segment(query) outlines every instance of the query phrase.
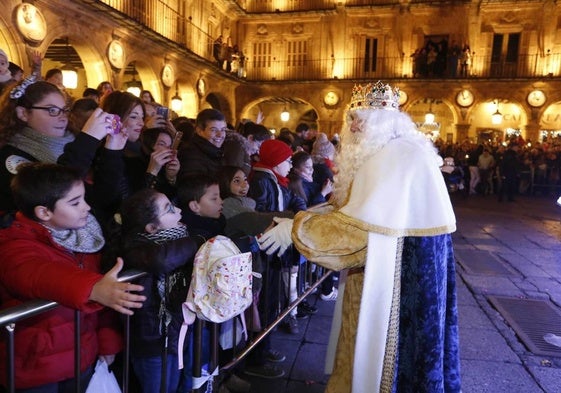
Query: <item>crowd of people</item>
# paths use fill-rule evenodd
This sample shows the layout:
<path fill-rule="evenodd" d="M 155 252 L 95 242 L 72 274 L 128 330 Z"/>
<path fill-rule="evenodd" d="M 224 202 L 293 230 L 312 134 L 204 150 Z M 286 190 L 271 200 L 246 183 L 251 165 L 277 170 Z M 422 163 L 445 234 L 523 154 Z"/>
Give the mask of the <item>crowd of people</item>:
<path fill-rule="evenodd" d="M 213 43 L 213 58 L 215 59 L 217 66 L 227 72 L 235 75 L 239 78 L 245 77 L 245 67 L 246 57 L 243 52 L 238 46 L 237 44 L 232 45 L 229 37 L 225 41 L 224 38 L 221 34 Z"/>
<path fill-rule="evenodd" d="M 178 371 L 177 334 L 183 319 L 181 311 L 197 250 L 206 241 L 218 235 L 230 236 L 243 252 L 252 251 L 255 270 L 271 267 L 270 283 L 254 285 L 254 308 L 261 320 L 251 326 L 256 332 L 265 327 L 282 309 L 302 293 L 305 287 L 304 258 L 292 246 L 273 256 L 260 252 L 256 238 L 268 229 L 325 200 L 332 193 L 335 147 L 325 134 L 312 131 L 310 125 L 300 124 L 294 133 L 284 129 L 283 138 L 275 139 L 264 125 L 246 121 L 233 130 L 220 110 L 204 108 L 195 119 L 178 118 L 173 121 L 161 114 L 149 90 L 138 96 L 114 89 L 108 81 L 84 91 L 84 97 L 71 101 L 63 88 L 58 70 L 49 70 L 42 79 L 39 72 L 5 84 L 0 101 L 0 203 L 1 217 L 0 246 L 3 262 L 0 272 L 0 298 L 3 309 L 37 298 L 58 301 L 62 306 L 50 313 L 19 323 L 16 335 L 15 371 L 17 392 L 46 391 L 54 386 L 71 386 L 74 373 L 72 341 L 73 309 L 83 310 L 82 336 L 88 347 L 79 369 L 86 387 L 99 356 L 112 365 L 122 349 L 122 329 L 117 313 L 131 315 L 131 365 L 139 390 L 152 393 L 164 385 L 167 392 L 187 392 L 192 388 L 190 366 Z M 281 377 L 284 372 L 273 364 L 286 358 L 265 339 L 252 353 L 242 370 L 230 375 L 220 391 L 248 391 L 250 386 L 235 373 L 272 378 Z M 305 301 L 286 318 L 284 326 L 289 333 L 298 334 L 298 320 L 318 311 Z M 149 273 L 135 284 L 120 283 L 117 278 L 120 270 L 134 267 Z M 320 295 L 325 302 L 338 299 L 333 279 L 324 281 Z M 183 364 L 191 365 L 191 351 L 184 351 Z M 0 370 L 6 370 L 3 356 Z"/>
<path fill-rule="evenodd" d="M 517 194 L 533 195 L 537 194 L 546 195 L 550 193 L 558 194 L 561 187 L 561 139 L 553 138 L 539 142 L 528 142 L 518 136 L 511 138 L 505 142 L 483 143 L 477 144 L 466 141 L 459 143 L 445 143 L 441 141 L 435 141 L 440 153 L 444 160 L 448 157 L 452 158 L 456 169 L 461 173 L 462 183 L 461 189 L 468 195 L 480 194 L 485 195 L 496 195 L 499 201 L 507 200 L 512 202 Z"/>
<path fill-rule="evenodd" d="M 73 388 L 73 309 L 82 310 L 82 343 L 86 342 L 80 366 L 82 384 L 87 385 L 99 356 L 109 364 L 121 362 L 122 330 L 118 313 L 131 316 L 131 365 L 139 391 L 188 392 L 192 387 L 192 351 L 186 350 L 179 359 L 178 337 L 183 318 L 180 305 L 185 300 L 196 252 L 207 241 L 219 235 L 230 237 L 242 252 L 251 252 L 256 273 L 269 269 L 264 281 L 255 280 L 249 330 L 258 333 L 276 318 L 280 310 L 295 300 L 307 287 L 306 255 L 325 252 L 324 231 L 303 230 L 301 240 L 311 241 L 317 249 L 290 244 L 293 219 L 304 216 L 329 200 L 342 212 L 327 216 L 341 224 L 341 215 L 351 217 L 344 228 L 361 228 L 351 242 L 375 243 L 393 251 L 375 255 L 394 267 L 400 248 L 395 239 L 405 239 L 404 248 L 418 256 L 433 245 L 439 249 L 439 275 L 453 277 L 453 260 L 450 236 L 455 224 L 448 198 L 443 196 L 434 150 L 406 116 L 395 110 L 398 96 L 377 85 L 367 95 L 353 90 L 357 105 L 370 97 L 384 97 L 367 108 L 351 108 L 339 162 L 334 159 L 340 142 L 318 131 L 313 124 L 300 123 L 294 130 L 283 129 L 275 138 L 261 122 L 243 121 L 235 129 L 217 109 L 202 109 L 195 119 L 177 118 L 171 121 L 148 90 L 137 96 L 113 88 L 109 82 L 85 90 L 82 98 L 73 101 L 65 91 L 59 69 L 49 70 L 41 78 L 39 57 L 34 56 L 34 71 L 25 78 L 12 76 L 3 83 L 0 101 L 0 255 L 0 301 L 3 309 L 38 298 L 60 302 L 60 308 L 17 324 L 15 362 L 16 388 L 21 392 Z M 466 193 L 496 194 L 510 201 L 537 182 L 560 185 L 561 144 L 556 141 L 530 144 L 517 137 L 506 144 L 475 145 L 468 142 L 449 144 L 435 142 L 441 156 L 463 168 Z M 274 364 L 287 358 L 265 337 L 251 353 L 246 362 L 227 375 L 219 391 L 250 391 L 249 383 L 241 378 L 242 373 L 265 378 L 281 378 L 285 372 Z M 407 185 L 414 189 L 422 178 L 443 208 L 430 215 L 417 215 L 425 208 L 419 199 L 405 200 L 397 206 L 407 206 L 411 214 L 371 208 L 387 202 L 388 194 L 397 201 L 404 197 L 398 180 L 409 170 L 401 148 L 414 153 L 420 175 Z M 354 378 L 343 363 L 353 362 L 350 353 L 340 354 L 330 389 L 340 392 L 340 386 L 367 386 L 373 377 L 376 384 L 384 383 L 379 375 L 367 376 L 358 364 L 380 366 L 384 354 L 371 359 L 363 347 L 355 348 L 359 360 Z M 286 316 L 283 326 L 291 335 L 299 332 L 298 321 L 318 311 L 304 300 Z M 450 355 L 451 374 L 433 381 L 424 374 L 422 384 L 450 384 L 455 392 L 459 386 L 455 356 Z M 380 279 L 365 271 L 353 269 L 349 299 L 360 303 L 359 281 Z M 132 267 L 148 273 L 135 284 L 118 282 L 119 271 Z M 320 297 L 324 302 L 338 299 L 334 275 L 322 282 Z M 418 377 L 407 373 L 414 368 L 405 355 L 409 349 L 402 345 L 400 384 Z M 343 317 L 371 346 L 377 343 L 351 313 Z M 444 293 L 432 293 L 442 309 L 455 309 L 452 279 L 448 298 Z M 385 335 L 389 330 L 385 323 L 375 321 L 377 315 L 364 303 L 365 316 Z M 355 174 L 369 179 L 353 189 L 357 194 L 346 199 Z M 455 321 L 433 321 L 457 338 Z M 0 75 L 6 75 L 7 56 L 0 51 Z M 392 288 L 383 286 L 385 304 L 390 305 Z M 435 75 L 448 68 L 434 65 L 430 72 Z M 394 269 L 384 270 L 388 282 L 393 281 Z M 442 52 L 447 45 L 441 43 L 428 49 Z M 358 253 L 362 264 L 375 257 Z M 530 184 L 521 176 L 527 169 L 532 175 Z M 418 334 L 404 327 L 404 338 Z M 7 370 L 2 356 L 0 370 Z M 355 339 L 342 334 L 342 341 Z M 404 219 L 401 227 L 393 219 Z M 403 269 L 416 269 L 404 263 Z"/>
<path fill-rule="evenodd" d="M 437 42 L 430 40 L 422 47 L 415 50 L 411 56 L 413 63 L 413 78 L 441 77 L 452 78 L 460 77 L 464 78 L 470 76 L 470 68 L 472 61 L 473 53 L 467 43 L 462 46 L 453 41 L 450 46 L 445 38 Z"/>

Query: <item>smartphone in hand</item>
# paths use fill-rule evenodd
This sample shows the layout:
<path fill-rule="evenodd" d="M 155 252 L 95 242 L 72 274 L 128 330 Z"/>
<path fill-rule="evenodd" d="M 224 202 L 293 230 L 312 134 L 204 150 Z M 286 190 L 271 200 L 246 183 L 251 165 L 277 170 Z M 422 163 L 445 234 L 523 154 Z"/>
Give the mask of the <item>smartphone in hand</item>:
<path fill-rule="evenodd" d="M 169 108 L 168 108 L 164 106 L 159 106 L 156 108 L 156 112 L 159 116 L 160 115 L 166 120 L 170 119 L 169 118 Z"/>
<path fill-rule="evenodd" d="M 182 139 L 183 133 L 184 132 L 178 131 L 177 131 L 173 139 L 171 147 L 172 150 L 177 150 Z"/>

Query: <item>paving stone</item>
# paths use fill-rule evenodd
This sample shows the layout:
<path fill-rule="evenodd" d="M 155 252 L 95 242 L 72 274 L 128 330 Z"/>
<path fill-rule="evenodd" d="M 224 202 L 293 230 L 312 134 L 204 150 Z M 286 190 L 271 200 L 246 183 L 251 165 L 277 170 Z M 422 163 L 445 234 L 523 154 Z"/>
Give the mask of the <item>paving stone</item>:
<path fill-rule="evenodd" d="M 462 375 L 462 393 L 533 393 L 541 392 L 541 390 L 534 380 L 529 376 L 525 368 L 521 365 L 504 362 L 462 359 L 461 365 Z"/>
<path fill-rule="evenodd" d="M 519 358 L 507 344 L 504 337 L 495 330 L 491 328 L 485 329 L 465 328 L 460 325 L 460 335 L 461 349 L 460 354 L 462 359 L 468 359 L 485 360 L 501 362 L 517 363 L 521 363 Z M 469 345 L 461 345 L 465 343 Z"/>

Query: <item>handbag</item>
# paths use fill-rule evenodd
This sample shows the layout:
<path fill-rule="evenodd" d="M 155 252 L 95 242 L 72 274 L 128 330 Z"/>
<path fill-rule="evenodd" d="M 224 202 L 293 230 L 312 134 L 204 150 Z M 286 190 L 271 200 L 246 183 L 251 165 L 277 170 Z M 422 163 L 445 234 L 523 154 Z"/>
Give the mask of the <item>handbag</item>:
<path fill-rule="evenodd" d="M 103 359 L 98 359 L 95 369 L 94 373 L 89 383 L 85 393 L 121 393 L 121 390 L 113 373 L 109 369 L 107 364 Z"/>

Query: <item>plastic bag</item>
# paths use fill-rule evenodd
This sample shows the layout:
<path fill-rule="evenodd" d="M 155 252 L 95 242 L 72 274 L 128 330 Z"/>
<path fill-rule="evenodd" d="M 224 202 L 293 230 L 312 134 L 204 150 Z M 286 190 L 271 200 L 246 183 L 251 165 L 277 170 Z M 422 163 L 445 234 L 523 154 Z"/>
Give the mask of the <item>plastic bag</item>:
<path fill-rule="evenodd" d="M 246 333 L 244 329 L 245 328 L 244 323 L 240 320 L 235 321 L 237 317 L 226 321 L 221 324 L 220 325 L 219 343 L 222 349 L 225 350 L 232 348 L 234 344 L 234 325 L 235 327 L 235 334 L 236 340 L 235 345 L 239 344 L 243 335 L 245 336 Z"/>
<path fill-rule="evenodd" d="M 90 381 L 85 393 L 121 393 L 121 390 L 113 373 L 109 371 L 107 363 L 104 360 L 98 359 L 95 369 L 95 371 Z"/>

